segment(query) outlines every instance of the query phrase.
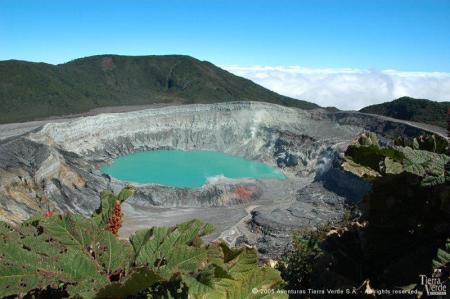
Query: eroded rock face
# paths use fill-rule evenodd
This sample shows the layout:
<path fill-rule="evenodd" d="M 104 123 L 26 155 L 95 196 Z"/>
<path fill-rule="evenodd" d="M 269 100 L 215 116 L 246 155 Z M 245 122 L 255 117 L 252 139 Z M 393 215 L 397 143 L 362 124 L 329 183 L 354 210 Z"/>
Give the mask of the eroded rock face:
<path fill-rule="evenodd" d="M 12 138 L 0 142 L 0 206 L 0 220 L 16 223 L 23 221 L 36 212 L 44 212 L 55 209 L 80 213 L 88 216 L 98 205 L 98 191 L 107 187 L 107 181 L 104 177 L 91 173 L 96 170 L 88 163 L 78 156 L 53 147 L 49 145 L 35 142 L 24 136 Z"/>
<path fill-rule="evenodd" d="M 264 103 L 246 102 L 176 106 L 130 112 L 83 117 L 44 125 L 29 132 L 19 130 L 22 135 L 2 134 L 9 137 L 0 141 L 0 220 L 16 223 L 26 219 L 35 213 L 50 210 L 70 211 L 89 215 L 99 206 L 99 192 L 105 189 L 120 190 L 127 182 L 121 182 L 100 173 L 98 167 L 121 155 L 144 150 L 170 149 L 191 150 L 196 149 L 220 151 L 229 154 L 260 161 L 281 169 L 288 180 L 268 184 L 255 180 L 217 180 L 197 189 L 175 188 L 153 185 L 138 186 L 138 192 L 129 202 L 135 206 L 186 207 L 224 207 L 264 202 L 264 208 L 257 208 L 252 215 L 252 225 L 271 235 L 275 226 L 284 233 L 308 223 L 299 219 L 316 219 L 333 219 L 339 216 L 342 202 L 347 197 L 360 195 L 362 190 L 350 195 L 336 191 L 344 185 L 343 181 L 328 179 L 315 186 L 316 193 L 329 198 L 336 197 L 331 205 L 327 200 L 321 201 L 313 197 L 308 199 L 298 195 L 298 190 L 334 169 L 333 163 L 351 140 L 365 130 L 372 130 L 387 138 L 398 134 L 415 135 L 423 133 L 423 129 L 403 123 L 358 113 L 330 113 L 320 110 L 307 111 Z M 321 188 L 327 186 L 336 190 L 324 192 Z M 287 216 L 293 217 L 291 223 L 286 223 Z M 278 226 L 276 219 L 281 221 Z"/>

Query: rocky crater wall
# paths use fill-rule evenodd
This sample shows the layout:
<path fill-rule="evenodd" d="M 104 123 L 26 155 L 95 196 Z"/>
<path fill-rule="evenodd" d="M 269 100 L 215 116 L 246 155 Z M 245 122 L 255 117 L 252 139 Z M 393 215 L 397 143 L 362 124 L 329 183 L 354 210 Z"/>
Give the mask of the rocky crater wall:
<path fill-rule="evenodd" d="M 100 173 L 97 167 L 119 156 L 141 150 L 174 149 L 189 150 L 196 149 L 220 151 L 229 154 L 261 161 L 281 169 L 289 180 L 310 181 L 329 170 L 333 161 L 352 139 L 365 130 L 373 130 L 385 137 L 400 133 L 413 134 L 419 133 L 424 130 L 408 124 L 357 113 L 335 114 L 319 110 L 307 111 L 270 104 L 251 102 L 236 102 L 208 105 L 188 105 L 85 117 L 47 124 L 23 135 L 13 135 L 0 141 L 0 220 L 18 223 L 38 211 L 43 212 L 53 209 L 76 212 L 88 215 L 99 205 L 98 195 L 102 189 L 120 189 L 127 182 L 120 182 Z M 152 185 L 138 186 L 139 190 L 132 200 L 137 204 L 167 206 L 225 206 L 256 200 L 262 196 L 264 187 L 256 180 L 238 180 L 211 183 L 197 189 L 183 189 Z"/>

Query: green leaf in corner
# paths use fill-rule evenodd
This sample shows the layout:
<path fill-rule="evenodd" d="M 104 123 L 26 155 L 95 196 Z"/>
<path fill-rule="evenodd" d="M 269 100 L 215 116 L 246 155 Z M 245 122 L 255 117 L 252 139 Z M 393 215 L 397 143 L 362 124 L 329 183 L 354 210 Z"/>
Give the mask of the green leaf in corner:
<path fill-rule="evenodd" d="M 450 239 L 447 239 L 446 243 L 442 249 L 438 249 L 436 257 L 433 261 L 433 267 L 434 269 L 446 267 L 450 267 Z"/>
<path fill-rule="evenodd" d="M 108 282 L 107 278 L 99 272 L 98 265 L 90 256 L 82 251 L 79 245 L 72 242 L 68 242 L 65 234 L 62 242 L 57 238 L 40 231 L 41 227 L 26 226 L 15 229 L 2 225 L 0 232 L 0 271 L 0 297 L 25 293 L 29 290 L 36 289 L 42 289 L 48 286 L 57 286 L 61 282 L 74 285 L 80 284 L 84 281 L 89 281 L 91 285 L 101 285 Z"/>
<path fill-rule="evenodd" d="M 91 219 L 87 219 L 80 215 L 68 214 L 66 215 L 58 215 L 47 218 L 36 219 L 31 223 L 24 223 L 20 227 L 14 228 L 4 223 L 0 224 L 0 297 L 22 294 L 34 289 L 44 289 L 48 287 L 58 288 L 61 284 L 66 286 L 66 289 L 70 296 L 80 296 L 84 298 L 93 298 L 97 290 L 110 284 L 110 277 L 119 276 L 128 272 L 133 254 L 131 244 L 118 239 L 110 232 L 98 227 Z"/>
<path fill-rule="evenodd" d="M 120 282 L 110 284 L 99 290 L 95 297 L 96 298 L 125 298 L 131 295 L 134 295 L 152 286 L 161 280 L 161 277 L 148 267 L 141 267 L 135 269 L 129 274 Z"/>

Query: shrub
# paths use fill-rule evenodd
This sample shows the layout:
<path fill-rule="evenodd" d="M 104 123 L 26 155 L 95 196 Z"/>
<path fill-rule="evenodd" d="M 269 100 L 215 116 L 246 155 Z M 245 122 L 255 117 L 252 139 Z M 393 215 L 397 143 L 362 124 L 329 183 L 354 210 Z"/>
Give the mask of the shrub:
<path fill-rule="evenodd" d="M 322 249 L 320 248 L 320 244 L 324 239 L 329 228 L 328 226 L 323 226 L 315 230 L 310 229 L 298 231 L 294 234 L 292 243 L 293 249 L 289 251 L 283 261 L 277 265 L 281 273 L 281 277 L 287 282 L 287 289 L 306 289 L 311 287 L 311 274 L 317 259 L 322 253 Z"/>

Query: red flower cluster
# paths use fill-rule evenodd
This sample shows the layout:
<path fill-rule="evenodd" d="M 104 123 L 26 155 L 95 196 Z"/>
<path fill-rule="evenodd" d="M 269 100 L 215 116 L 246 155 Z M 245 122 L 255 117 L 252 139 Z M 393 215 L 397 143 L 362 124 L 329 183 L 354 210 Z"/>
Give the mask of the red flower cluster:
<path fill-rule="evenodd" d="M 44 215 L 44 218 L 50 218 L 54 215 L 54 211 L 49 211 L 51 210 L 47 211 Z"/>
<path fill-rule="evenodd" d="M 115 235 L 117 236 L 120 228 L 121 228 L 122 224 L 122 218 L 123 214 L 121 209 L 121 205 L 120 201 L 117 200 L 113 209 L 112 214 L 109 219 L 107 224 L 107 228 L 106 229 L 110 231 Z"/>

